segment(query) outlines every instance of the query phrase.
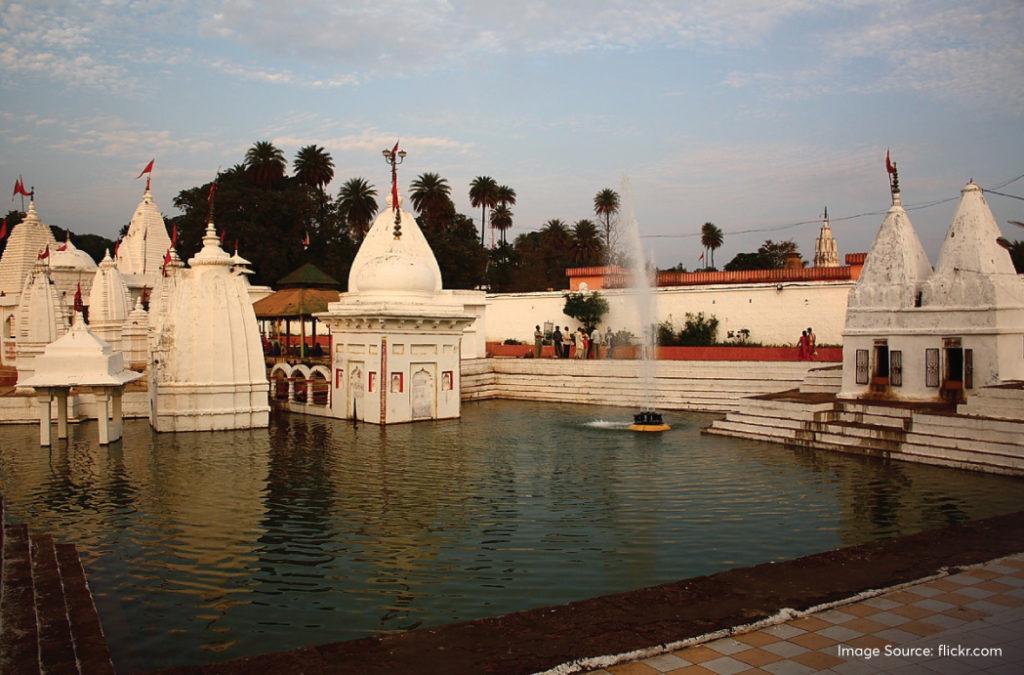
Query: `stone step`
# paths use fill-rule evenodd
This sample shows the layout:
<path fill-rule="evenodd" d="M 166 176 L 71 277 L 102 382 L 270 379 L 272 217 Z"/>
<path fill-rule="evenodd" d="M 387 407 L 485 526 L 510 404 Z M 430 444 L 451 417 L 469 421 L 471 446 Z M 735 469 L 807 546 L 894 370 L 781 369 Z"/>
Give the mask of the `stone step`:
<path fill-rule="evenodd" d="M 992 417 L 1013 420 L 1024 420 L 1024 402 L 1020 402 L 998 399 L 975 400 L 971 399 L 967 403 L 958 405 L 957 410 L 958 414 L 969 416 Z"/>
<path fill-rule="evenodd" d="M 999 468 L 1001 472 L 1018 473 L 1024 471 L 1024 457 L 974 451 L 968 451 L 944 448 L 939 450 L 933 446 L 907 442 L 901 446 L 900 451 L 909 457 L 927 457 L 946 462 L 954 463 L 959 466 L 967 468 L 984 468 L 988 469 Z"/>
<path fill-rule="evenodd" d="M 48 535 L 31 535 L 30 539 L 35 598 L 35 613 L 38 624 L 39 655 L 43 673 L 70 674 L 79 673 L 68 619 L 63 587 L 57 562 L 53 539 Z"/>
<path fill-rule="evenodd" d="M 837 402 L 837 406 L 840 411 L 849 413 L 862 414 L 896 418 L 909 419 L 914 415 L 915 411 L 913 408 L 906 408 L 874 404 L 857 401 L 857 402 L 841 400 Z"/>
<path fill-rule="evenodd" d="M 977 438 L 1005 443 L 1024 443 L 1024 422 L 957 415 L 946 415 L 919 413 L 913 417 L 913 431 L 934 435 L 972 439 Z"/>
<path fill-rule="evenodd" d="M 55 551 L 65 595 L 67 613 L 76 656 L 81 673 L 105 675 L 113 675 L 114 671 L 108 646 L 76 547 L 72 544 L 56 544 Z"/>
<path fill-rule="evenodd" d="M 31 555 L 28 528 L 23 524 L 5 526 L 3 556 L 3 573 L 0 606 L 0 673 L 35 673 L 40 671 L 38 629 L 36 620 Z"/>
<path fill-rule="evenodd" d="M 911 417 L 898 417 L 870 412 L 853 412 L 844 410 L 840 410 L 836 416 L 836 420 L 840 421 L 873 426 L 881 426 L 901 429 L 904 430 L 910 426 L 911 422 Z"/>
<path fill-rule="evenodd" d="M 956 451 L 961 452 L 974 452 L 1009 458 L 1024 458 L 1024 444 L 1010 444 L 971 439 L 955 438 L 919 433 L 913 431 L 907 434 L 905 442 L 934 448 L 940 452 Z"/>

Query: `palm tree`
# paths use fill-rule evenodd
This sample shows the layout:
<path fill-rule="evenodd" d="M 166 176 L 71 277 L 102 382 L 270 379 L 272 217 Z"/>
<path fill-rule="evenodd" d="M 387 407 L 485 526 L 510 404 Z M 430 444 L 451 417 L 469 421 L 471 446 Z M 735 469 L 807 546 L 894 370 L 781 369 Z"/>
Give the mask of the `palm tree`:
<path fill-rule="evenodd" d="M 428 223 L 434 223 L 437 217 L 448 211 L 451 204 L 450 194 L 451 188 L 446 179 L 437 174 L 428 172 L 420 175 L 411 183 L 411 198 L 414 209 L 420 213 Z"/>
<path fill-rule="evenodd" d="M 321 188 L 331 181 L 334 175 L 334 165 L 332 157 L 323 147 L 319 147 L 314 144 L 300 148 L 293 162 L 294 175 L 300 182 L 313 188 Z"/>
<path fill-rule="evenodd" d="M 497 186 L 496 195 L 496 201 L 501 205 L 507 206 L 512 205 L 516 205 L 516 193 L 514 189 L 506 185 Z"/>
<path fill-rule="evenodd" d="M 595 196 L 594 201 L 594 210 L 596 215 L 604 218 L 605 232 L 605 245 L 607 250 L 611 251 L 610 238 L 610 230 L 611 232 L 610 218 L 619 212 L 620 204 L 620 198 L 618 193 L 609 188 L 601 189 Z"/>
<path fill-rule="evenodd" d="M 264 187 L 268 187 L 283 176 L 287 165 L 283 152 L 269 141 L 257 141 L 247 152 L 245 158 L 245 165 L 252 175 L 256 183 Z"/>
<path fill-rule="evenodd" d="M 594 222 L 587 219 L 580 219 L 573 228 L 572 235 L 573 240 L 572 249 L 574 262 L 578 265 L 582 266 L 599 265 L 603 260 L 605 248 L 598 231 L 597 226 Z"/>
<path fill-rule="evenodd" d="M 472 207 L 481 207 L 481 246 L 485 246 L 486 216 L 486 212 L 488 208 L 492 208 L 497 205 L 497 194 L 498 186 L 495 180 L 488 176 L 478 176 L 471 181 L 469 195 Z"/>
<path fill-rule="evenodd" d="M 375 198 L 377 194 L 377 190 L 363 178 L 359 177 L 349 180 L 341 186 L 338 195 L 338 207 L 356 240 L 362 239 L 365 235 L 371 221 L 379 209 Z"/>
<path fill-rule="evenodd" d="M 246 168 L 245 164 L 236 164 L 231 167 L 221 172 L 219 177 L 228 178 L 234 178 L 242 176 L 246 174 Z"/>
<path fill-rule="evenodd" d="M 490 220 L 492 227 L 498 230 L 500 234 L 500 241 L 502 244 L 507 243 L 506 232 L 513 225 L 513 214 L 511 210 L 503 204 L 499 204 L 490 212 Z"/>
<path fill-rule="evenodd" d="M 707 267 L 714 267 L 713 259 L 714 251 L 722 245 L 724 237 L 722 230 L 710 222 L 706 222 L 702 227 L 701 232 L 701 240 L 706 252 L 710 252 L 707 262 Z"/>

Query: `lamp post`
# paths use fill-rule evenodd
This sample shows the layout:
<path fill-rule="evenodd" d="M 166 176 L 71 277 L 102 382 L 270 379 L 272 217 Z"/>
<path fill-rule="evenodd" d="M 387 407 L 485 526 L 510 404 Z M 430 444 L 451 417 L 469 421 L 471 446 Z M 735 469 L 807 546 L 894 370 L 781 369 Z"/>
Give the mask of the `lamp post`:
<path fill-rule="evenodd" d="M 392 182 L 392 206 L 395 212 L 394 233 L 395 239 L 401 238 L 401 219 L 399 207 L 397 180 L 397 166 L 403 162 L 407 154 L 406 151 L 399 149 L 399 145 L 396 141 L 395 145 L 391 150 L 385 149 L 381 152 L 385 160 L 391 166 Z"/>

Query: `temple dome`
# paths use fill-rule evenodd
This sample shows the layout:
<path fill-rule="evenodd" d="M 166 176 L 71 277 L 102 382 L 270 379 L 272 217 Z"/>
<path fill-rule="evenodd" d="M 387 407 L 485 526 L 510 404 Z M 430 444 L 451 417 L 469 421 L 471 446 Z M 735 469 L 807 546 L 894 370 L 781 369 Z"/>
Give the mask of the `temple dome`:
<path fill-rule="evenodd" d="M 935 271 L 926 284 L 923 292 L 925 304 L 969 307 L 1019 305 L 1024 293 L 1024 282 L 1018 277 L 1008 251 L 997 242 L 1002 235 L 980 187 L 971 181 L 962 189 L 960 201 L 942 246 Z"/>
<path fill-rule="evenodd" d="M 13 228 L 9 236 L 3 255 L 0 259 L 0 292 L 11 295 L 20 293 L 27 279 L 31 274 L 39 253 L 49 244 L 52 253 L 57 244 L 49 226 L 39 220 L 34 201 L 30 201 L 25 219 Z"/>
<path fill-rule="evenodd" d="M 351 267 L 348 288 L 349 293 L 360 293 L 396 295 L 411 294 L 416 295 L 435 294 L 442 289 L 441 273 L 434 254 L 411 213 L 401 209 L 401 236 L 396 238 L 394 234 L 395 212 L 389 195 L 387 208 L 378 215 L 363 241 Z"/>
<path fill-rule="evenodd" d="M 91 324 L 108 323 L 123 323 L 132 310 L 128 288 L 123 277 L 108 251 L 98 268 L 94 277 L 89 295 L 89 318 Z"/>
<path fill-rule="evenodd" d="M 848 308 L 904 309 L 914 307 L 917 302 L 917 293 L 932 271 L 930 262 L 911 222 L 896 193 L 893 206 L 889 210 L 880 227 L 859 278 L 848 299 Z"/>
<path fill-rule="evenodd" d="M 171 244 L 164 220 L 153 200 L 151 193 L 147 190 L 132 217 L 128 231 L 117 252 L 117 267 L 123 275 L 155 275 L 161 272 L 164 256 Z"/>
<path fill-rule="evenodd" d="M 51 249 L 50 266 L 55 269 L 64 269 L 74 271 L 91 272 L 95 272 L 98 266 L 89 254 L 76 247 L 69 238 L 65 242 Z"/>

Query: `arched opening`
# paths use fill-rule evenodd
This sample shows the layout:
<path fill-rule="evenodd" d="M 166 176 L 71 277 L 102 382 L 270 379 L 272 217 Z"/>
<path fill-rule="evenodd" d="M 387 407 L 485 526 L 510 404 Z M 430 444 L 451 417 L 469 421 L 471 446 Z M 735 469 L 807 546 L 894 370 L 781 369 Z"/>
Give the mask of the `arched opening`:
<path fill-rule="evenodd" d="M 273 382 L 272 393 L 274 400 L 281 401 L 286 401 L 288 397 L 288 379 L 286 373 L 281 369 L 274 369 L 271 376 Z"/>
<path fill-rule="evenodd" d="M 412 378 L 411 400 L 412 404 L 412 419 L 428 419 L 436 417 L 435 410 L 435 404 L 436 400 L 434 378 L 433 374 L 425 368 L 420 368 L 413 373 Z"/>
<path fill-rule="evenodd" d="M 293 382 L 294 400 L 295 402 L 305 404 L 308 398 L 308 380 L 305 374 L 297 369 L 293 371 Z"/>
<path fill-rule="evenodd" d="M 315 369 L 311 374 L 309 381 L 310 390 L 311 390 L 310 398 L 313 405 L 323 406 L 327 406 L 329 402 L 329 397 L 330 383 L 327 378 L 321 370 Z"/>

